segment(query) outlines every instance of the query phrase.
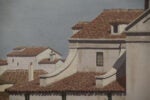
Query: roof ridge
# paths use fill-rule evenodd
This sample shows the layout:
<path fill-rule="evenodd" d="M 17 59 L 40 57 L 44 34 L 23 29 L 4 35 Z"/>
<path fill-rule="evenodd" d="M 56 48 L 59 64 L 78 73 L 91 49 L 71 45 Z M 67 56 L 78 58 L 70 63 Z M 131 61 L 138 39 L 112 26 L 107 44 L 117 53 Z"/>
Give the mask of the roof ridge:
<path fill-rule="evenodd" d="M 111 9 L 104 9 L 104 11 L 143 11 L 145 9 L 129 9 L 117 8 L 113 9 L 115 8 Z"/>

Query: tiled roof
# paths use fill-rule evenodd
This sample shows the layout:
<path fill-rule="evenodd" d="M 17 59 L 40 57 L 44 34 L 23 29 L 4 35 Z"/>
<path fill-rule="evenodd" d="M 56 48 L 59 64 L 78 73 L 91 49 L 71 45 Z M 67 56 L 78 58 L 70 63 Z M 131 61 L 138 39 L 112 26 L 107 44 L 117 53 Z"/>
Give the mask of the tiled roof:
<path fill-rule="evenodd" d="M 111 24 L 115 24 L 113 23 L 120 24 L 128 24 L 136 18 L 141 14 L 143 13 L 143 10 L 133 9 L 112 9 L 108 10 L 104 10 L 101 14 L 88 24 L 80 31 L 73 35 L 71 38 L 92 39 L 109 38 L 125 38 L 126 36 L 125 34 L 117 35 L 111 35 Z"/>
<path fill-rule="evenodd" d="M 18 84 L 23 83 L 27 81 L 28 81 L 28 70 L 19 69 L 17 70 L 8 70 L 3 73 L 0 77 L 0 80 L 3 80 L 4 83 L 4 81 L 8 83 Z M 39 75 L 47 74 L 47 72 L 43 70 L 35 70 L 34 73 L 34 79 L 39 77 Z"/>
<path fill-rule="evenodd" d="M 38 63 L 41 64 L 56 64 L 59 60 L 60 62 L 60 60 L 64 62 L 64 60 L 62 59 L 56 59 L 52 61 L 51 62 L 50 58 L 47 58 L 42 60 Z"/>
<path fill-rule="evenodd" d="M 80 72 L 59 81 L 48 86 L 44 87 L 40 87 L 39 83 L 39 79 L 23 84 L 16 86 L 10 87 L 12 88 L 7 89 L 7 92 L 12 93 L 42 93 L 49 93 L 47 94 L 54 93 L 70 92 L 74 93 L 73 92 L 77 93 L 81 92 L 86 93 L 93 93 L 98 92 L 102 93 L 109 92 L 125 92 L 125 86 L 124 86 L 117 81 L 113 82 L 107 86 L 103 88 L 96 88 L 95 77 L 96 75 L 100 75 L 100 73 L 86 72 Z M 124 79 L 120 81 L 124 81 L 121 83 L 125 83 L 125 77 Z"/>
<path fill-rule="evenodd" d="M 1 60 L 0 58 L 0 66 L 4 65 L 8 65 L 7 61 L 5 60 Z"/>
<path fill-rule="evenodd" d="M 16 47 L 18 48 L 14 48 L 13 51 L 8 54 L 7 55 L 7 56 L 11 57 L 15 57 L 13 56 L 18 57 L 27 57 L 36 56 L 40 53 L 49 48 L 47 47 Z"/>
<path fill-rule="evenodd" d="M 84 28 L 82 27 L 84 27 L 88 24 L 90 23 L 88 22 L 79 22 L 73 26 L 72 29 L 75 30 L 79 30 Z"/>
<path fill-rule="evenodd" d="M 9 100 L 9 95 L 5 92 L 0 92 L 0 100 Z"/>

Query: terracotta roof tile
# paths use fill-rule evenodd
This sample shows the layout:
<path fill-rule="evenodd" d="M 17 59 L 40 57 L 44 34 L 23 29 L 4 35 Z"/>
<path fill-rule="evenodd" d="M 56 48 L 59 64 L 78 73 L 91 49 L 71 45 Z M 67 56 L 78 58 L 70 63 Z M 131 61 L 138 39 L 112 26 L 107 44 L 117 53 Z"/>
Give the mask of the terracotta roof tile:
<path fill-rule="evenodd" d="M 5 60 L 1 60 L 0 58 L 0 66 L 4 65 L 8 65 L 7 61 Z"/>
<path fill-rule="evenodd" d="M 14 57 L 25 57 L 36 56 L 40 53 L 49 48 L 47 47 L 16 47 L 18 48 L 14 48 L 12 52 L 6 55 L 10 57 L 16 56 Z"/>
<path fill-rule="evenodd" d="M 12 93 L 27 93 L 25 92 L 34 93 L 46 93 L 63 92 L 125 92 L 125 87 L 122 85 L 117 81 L 113 82 L 107 86 L 103 88 L 96 88 L 95 77 L 96 75 L 100 75 L 100 73 L 86 72 L 84 73 L 77 73 L 73 75 L 59 81 L 54 83 L 51 85 L 44 87 L 40 87 L 39 83 L 39 79 L 35 80 L 34 81 L 23 84 L 9 88 L 8 90 L 7 88 L 7 92 Z M 120 80 L 124 82 L 122 83 L 125 83 L 125 78 L 124 80 Z"/>
<path fill-rule="evenodd" d="M 84 28 L 82 27 L 84 27 L 88 24 L 90 23 L 88 22 L 79 22 L 73 26 L 72 29 L 75 30 L 80 30 Z"/>
<path fill-rule="evenodd" d="M 17 70 L 9 70 L 5 71 L 0 77 L 0 80 L 2 80 L 8 83 L 18 84 L 23 83 L 27 81 L 28 81 L 28 70 L 19 69 Z M 34 79 L 38 77 L 40 76 L 38 75 L 47 74 L 47 72 L 43 70 L 35 70 L 34 73 Z"/>
<path fill-rule="evenodd" d="M 9 100 L 9 95 L 5 92 L 0 92 L 0 100 Z"/>
<path fill-rule="evenodd" d="M 124 23 L 128 24 L 136 18 L 141 14 L 143 13 L 143 10 L 133 9 L 112 9 L 108 10 L 104 10 L 101 14 L 88 24 L 80 31 L 73 35 L 71 38 L 80 38 L 91 39 L 108 38 L 125 38 L 126 36 L 125 34 L 121 35 L 115 35 L 115 36 L 110 34 L 111 30 L 111 23 L 117 23 L 124 24 Z"/>
<path fill-rule="evenodd" d="M 41 64 L 56 64 L 59 60 L 60 62 L 60 60 L 64 62 L 64 60 L 62 59 L 56 59 L 52 61 L 51 62 L 50 58 L 47 58 L 42 60 L 38 63 Z"/>

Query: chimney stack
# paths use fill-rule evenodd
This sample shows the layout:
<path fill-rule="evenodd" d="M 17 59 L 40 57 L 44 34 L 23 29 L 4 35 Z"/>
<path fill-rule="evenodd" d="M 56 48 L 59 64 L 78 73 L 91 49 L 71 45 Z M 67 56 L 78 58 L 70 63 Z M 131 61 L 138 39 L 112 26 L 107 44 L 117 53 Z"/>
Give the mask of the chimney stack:
<path fill-rule="evenodd" d="M 29 66 L 28 73 L 28 81 L 32 81 L 34 78 L 34 72 L 33 67 L 33 63 L 31 62 Z"/>
<path fill-rule="evenodd" d="M 145 10 L 149 9 L 150 4 L 150 0 L 145 0 L 145 6 L 144 8 Z"/>

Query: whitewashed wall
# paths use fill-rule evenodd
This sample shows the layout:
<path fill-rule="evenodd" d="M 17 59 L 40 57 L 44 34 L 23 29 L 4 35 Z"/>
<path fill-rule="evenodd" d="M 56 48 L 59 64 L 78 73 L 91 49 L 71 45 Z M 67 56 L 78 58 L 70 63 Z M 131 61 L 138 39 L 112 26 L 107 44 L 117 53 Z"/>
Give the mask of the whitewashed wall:
<path fill-rule="evenodd" d="M 42 59 L 49 58 L 50 58 L 50 55 L 52 50 L 50 49 L 48 49 L 46 50 L 38 55 L 37 54 L 36 58 L 38 62 L 42 60 Z M 59 59 L 60 57 L 61 59 L 61 56 L 55 52 L 56 55 L 54 56 Z"/>
<path fill-rule="evenodd" d="M 59 61 L 55 64 L 38 64 L 38 66 L 34 69 L 42 69 L 48 72 L 49 73 L 53 72 L 63 65 L 64 62 L 60 61 Z"/>
<path fill-rule="evenodd" d="M 42 96 L 43 95 L 39 96 L 35 95 L 30 95 L 30 100 L 62 100 L 61 97 L 62 96 L 46 96 L 48 95 Z"/>
<path fill-rule="evenodd" d="M 127 43 L 127 100 L 150 100 L 150 77 L 149 79 L 150 75 L 150 36 L 130 36 L 126 39 L 128 39 L 128 41 L 133 41 L 131 42 L 138 41 L 149 41 L 149 43 L 139 42 L 131 43 Z"/>
<path fill-rule="evenodd" d="M 4 65 L 0 66 L 0 75 L 4 73 L 7 69 L 8 65 Z"/>
<path fill-rule="evenodd" d="M 81 72 L 87 71 L 87 72 L 91 71 L 96 72 L 96 71 L 101 72 L 106 72 L 110 70 L 113 66 L 115 62 L 116 62 L 119 55 L 119 50 L 115 50 L 111 49 L 113 50 L 109 50 L 93 49 L 80 49 L 78 53 L 78 56 L 79 62 L 78 62 L 80 66 L 78 66 L 78 71 Z M 103 52 L 104 59 L 103 62 L 103 66 L 97 66 L 96 63 L 96 53 L 98 52 Z"/>
<path fill-rule="evenodd" d="M 49 73 L 50 73 L 56 70 L 56 65 L 54 64 L 39 64 L 37 68 L 36 66 L 36 69 L 42 69 L 48 72 Z"/>
<path fill-rule="evenodd" d="M 35 57 L 7 57 L 8 65 L 8 69 L 28 69 L 28 67 L 32 61 L 33 67 L 34 65 L 34 69 L 44 69 L 42 68 L 39 66 L 38 67 L 38 62 L 42 60 L 42 59 L 49 58 L 50 58 L 49 54 L 51 53 L 51 49 L 48 49 L 44 51 Z M 58 54 L 56 54 L 56 58 L 58 58 L 58 59 L 62 57 Z M 14 62 L 12 62 L 12 59 L 14 59 Z M 17 63 L 19 63 L 18 67 L 17 64 Z"/>
<path fill-rule="evenodd" d="M 77 70 L 80 72 L 90 72 L 90 71 L 94 72 L 98 71 L 96 72 L 105 72 L 109 71 L 112 67 L 114 67 L 115 62 L 117 61 L 121 52 L 121 49 L 119 48 L 125 48 L 125 44 L 121 44 L 121 45 L 118 43 L 113 44 L 112 42 L 112 44 L 106 43 L 101 43 L 103 44 L 99 43 L 95 44 L 89 43 L 80 43 L 82 44 L 78 43 L 79 44 L 74 43 L 70 43 L 70 48 L 78 48 L 77 56 L 76 58 L 78 59 L 76 63 L 77 63 L 77 68 L 78 66 Z M 96 63 L 96 53 L 98 52 L 103 52 L 104 62 L 103 61 L 103 66 L 97 66 Z"/>
<path fill-rule="evenodd" d="M 66 100 L 108 100 L 108 97 L 106 96 L 99 96 L 101 95 L 97 96 L 93 95 L 94 96 L 69 96 L 69 94 L 66 98 Z M 30 95 L 30 100 L 62 100 L 62 97 L 60 96 L 55 96 L 43 95 L 45 96 L 41 95 Z M 21 95 L 10 95 L 10 99 L 8 100 L 25 100 L 25 99 L 24 95 L 20 96 Z M 112 100 L 125 100 L 125 96 L 112 96 Z"/>
<path fill-rule="evenodd" d="M 25 100 L 25 99 L 24 95 L 9 95 L 9 100 Z"/>
<path fill-rule="evenodd" d="M 37 66 L 37 62 L 35 57 L 7 57 L 8 65 L 8 69 L 28 69 L 28 67 L 32 61 L 33 66 Z M 14 62 L 12 62 L 12 59 L 14 59 Z M 19 63 L 18 67 L 17 64 L 17 63 Z"/>

